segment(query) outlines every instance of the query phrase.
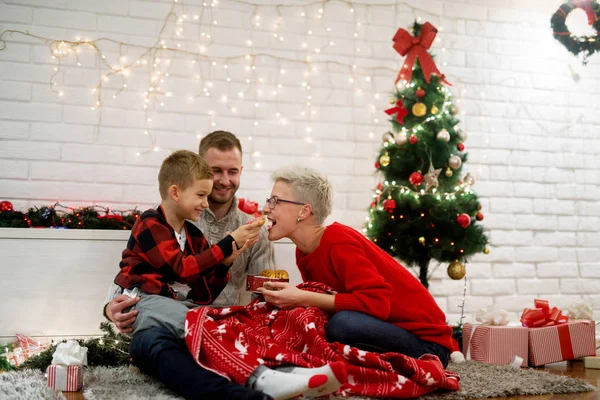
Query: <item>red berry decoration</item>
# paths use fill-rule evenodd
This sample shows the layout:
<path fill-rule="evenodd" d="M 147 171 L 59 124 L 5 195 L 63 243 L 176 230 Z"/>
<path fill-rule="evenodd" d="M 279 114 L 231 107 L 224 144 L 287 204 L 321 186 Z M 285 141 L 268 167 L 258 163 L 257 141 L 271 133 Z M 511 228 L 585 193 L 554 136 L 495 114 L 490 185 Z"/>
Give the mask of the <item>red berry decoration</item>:
<path fill-rule="evenodd" d="M 463 143 L 458 143 L 457 145 L 457 149 L 461 152 L 463 151 L 465 147 Z"/>
<path fill-rule="evenodd" d="M 418 142 L 418 138 L 414 134 L 410 136 L 409 140 L 410 144 L 414 145 Z"/>
<path fill-rule="evenodd" d="M 375 169 L 380 169 L 380 164 L 377 160 L 374 165 L 375 167 Z"/>
<path fill-rule="evenodd" d="M 409 180 L 409 181 L 412 185 L 416 186 L 419 186 L 423 181 L 423 175 L 419 172 L 414 172 L 410 175 Z"/>
<path fill-rule="evenodd" d="M 383 208 L 388 212 L 392 214 L 396 207 L 396 203 L 395 200 L 391 199 L 387 199 L 383 201 Z"/>
<path fill-rule="evenodd" d="M 480 212 L 479 211 L 476 215 L 477 222 L 478 221 L 482 221 L 484 219 L 484 215 Z"/>
<path fill-rule="evenodd" d="M 465 228 L 469 226 L 471 222 L 471 219 L 468 214 L 463 213 L 463 214 L 458 215 L 456 220 L 459 225 L 463 228 Z"/>
<path fill-rule="evenodd" d="M 419 88 L 416 91 L 416 96 L 419 98 L 423 98 L 425 95 L 425 91 L 423 89 Z"/>
<path fill-rule="evenodd" d="M 14 211 L 13 210 L 13 204 L 8 201 L 1 201 L 0 204 L 0 212 Z"/>

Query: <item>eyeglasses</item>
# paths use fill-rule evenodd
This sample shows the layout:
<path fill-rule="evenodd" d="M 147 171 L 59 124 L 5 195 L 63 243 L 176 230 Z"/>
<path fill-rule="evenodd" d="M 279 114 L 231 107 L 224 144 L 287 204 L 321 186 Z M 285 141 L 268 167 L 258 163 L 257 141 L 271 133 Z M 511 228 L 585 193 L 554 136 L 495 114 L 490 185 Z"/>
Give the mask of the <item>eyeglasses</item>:
<path fill-rule="evenodd" d="M 284 200 L 274 196 L 266 199 L 266 203 L 272 211 L 275 207 L 276 207 L 277 203 L 287 203 L 301 205 L 306 205 L 306 203 L 297 202 L 288 200 Z"/>

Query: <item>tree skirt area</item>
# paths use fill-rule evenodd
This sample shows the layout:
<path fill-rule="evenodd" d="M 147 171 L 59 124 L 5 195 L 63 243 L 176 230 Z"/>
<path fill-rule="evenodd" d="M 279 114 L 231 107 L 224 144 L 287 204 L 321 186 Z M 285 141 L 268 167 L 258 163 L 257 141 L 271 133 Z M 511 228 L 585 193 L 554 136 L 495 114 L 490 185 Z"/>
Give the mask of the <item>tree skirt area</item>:
<path fill-rule="evenodd" d="M 451 400 L 524 395 L 561 394 L 594 391 L 595 387 L 583 380 L 548 373 L 544 371 L 529 369 L 516 369 L 491 365 L 471 361 L 460 364 L 451 364 L 448 369 L 459 373 L 461 388 L 459 392 L 436 392 L 420 398 L 424 400 L 443 399 Z M 84 371 L 84 381 L 83 396 L 88 400 L 122 399 L 139 400 L 153 399 L 160 400 L 180 400 L 181 398 L 168 390 L 158 382 L 143 375 L 134 367 L 87 367 Z M 66 399 L 61 393 L 50 390 L 47 386 L 42 372 L 34 370 L 0 373 L 0 400 L 29 400 L 33 399 L 48 400 Z M 368 399 L 364 397 L 345 397 L 331 396 L 332 399 Z"/>

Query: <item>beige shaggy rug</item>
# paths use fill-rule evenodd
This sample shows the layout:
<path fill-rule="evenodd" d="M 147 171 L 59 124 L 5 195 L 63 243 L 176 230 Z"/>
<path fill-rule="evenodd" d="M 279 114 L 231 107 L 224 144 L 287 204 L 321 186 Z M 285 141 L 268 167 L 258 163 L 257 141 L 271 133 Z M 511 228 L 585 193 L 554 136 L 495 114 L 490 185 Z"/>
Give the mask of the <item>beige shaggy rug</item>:
<path fill-rule="evenodd" d="M 517 369 L 495 366 L 470 361 L 460 364 L 450 364 L 449 369 L 458 373 L 461 377 L 461 389 L 457 392 L 436 392 L 421 398 L 425 400 L 442 399 L 452 400 L 525 395 L 561 394 L 594 391 L 596 388 L 583 380 L 566 377 L 532 369 Z M 127 400 L 180 400 L 181 398 L 168 390 L 161 384 L 143 375 L 134 367 L 121 367 L 115 368 L 91 367 L 85 369 L 83 394 L 86 400 L 122 399 Z M 0 374 L 0 399 L 7 400 L 56 400 L 66 398 L 59 392 L 52 391 L 46 386 L 43 372 L 35 370 L 9 372 Z M 366 399 L 362 397 L 344 398 L 332 395 L 331 399 Z"/>

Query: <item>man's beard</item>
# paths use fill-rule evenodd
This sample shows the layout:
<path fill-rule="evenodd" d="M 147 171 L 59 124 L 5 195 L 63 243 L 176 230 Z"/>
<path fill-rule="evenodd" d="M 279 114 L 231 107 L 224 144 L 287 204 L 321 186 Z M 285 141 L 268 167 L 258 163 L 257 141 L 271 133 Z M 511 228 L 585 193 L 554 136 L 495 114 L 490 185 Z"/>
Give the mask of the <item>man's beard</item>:
<path fill-rule="evenodd" d="M 217 204 L 225 204 L 231 200 L 234 196 L 237 191 L 237 187 L 232 186 L 229 190 L 229 196 L 225 197 L 220 196 L 216 196 L 212 193 L 208 195 L 209 202 Z M 213 190 L 215 189 L 214 187 Z"/>

